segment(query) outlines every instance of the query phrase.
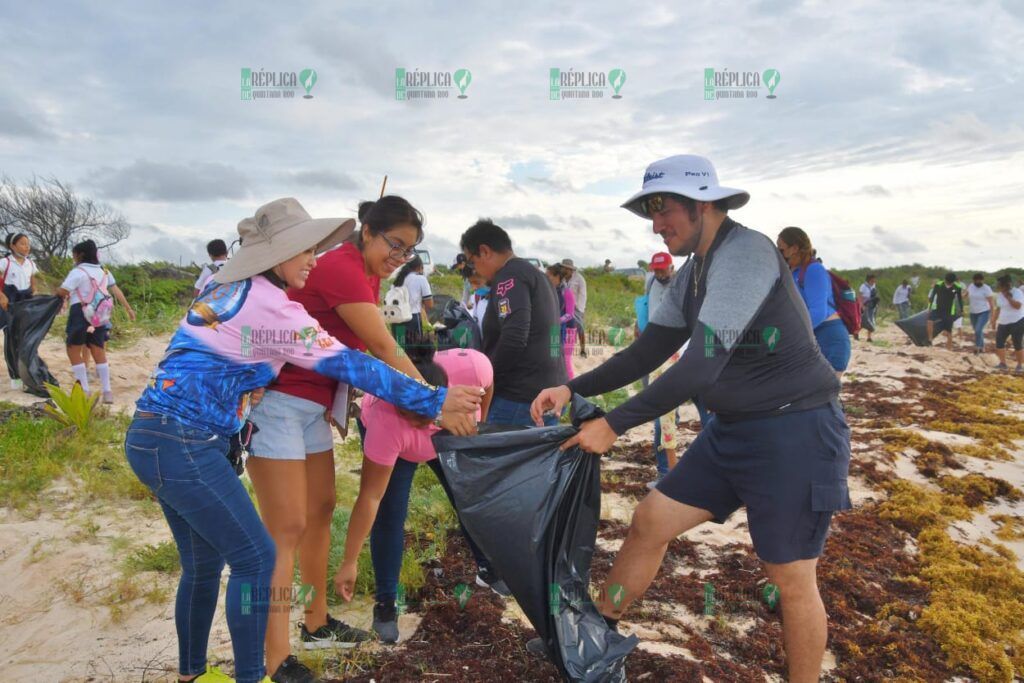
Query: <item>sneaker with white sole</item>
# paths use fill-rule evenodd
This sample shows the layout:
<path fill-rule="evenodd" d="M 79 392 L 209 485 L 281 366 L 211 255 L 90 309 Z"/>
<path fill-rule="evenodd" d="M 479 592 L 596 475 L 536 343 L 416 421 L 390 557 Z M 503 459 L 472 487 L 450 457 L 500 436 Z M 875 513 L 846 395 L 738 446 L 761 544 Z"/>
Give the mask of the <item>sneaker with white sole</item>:
<path fill-rule="evenodd" d="M 306 628 L 305 624 L 300 624 L 301 638 L 305 649 L 342 648 L 352 648 L 363 642 L 370 640 L 371 636 L 368 632 L 353 627 L 328 615 L 326 624 L 311 632 Z"/>
<path fill-rule="evenodd" d="M 511 597 L 511 592 L 503 580 L 499 577 L 488 567 L 480 567 L 476 576 L 476 585 L 482 588 L 489 588 L 498 595 L 504 597 Z"/>

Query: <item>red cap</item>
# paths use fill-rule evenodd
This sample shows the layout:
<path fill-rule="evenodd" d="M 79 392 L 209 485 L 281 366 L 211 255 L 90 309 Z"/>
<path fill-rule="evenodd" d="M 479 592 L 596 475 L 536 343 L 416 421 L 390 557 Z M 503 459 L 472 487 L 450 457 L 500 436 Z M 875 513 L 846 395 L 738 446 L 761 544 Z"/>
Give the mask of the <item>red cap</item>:
<path fill-rule="evenodd" d="M 662 269 L 667 269 L 673 265 L 673 261 L 671 255 L 666 252 L 657 252 L 652 257 L 649 266 L 649 270 Z"/>

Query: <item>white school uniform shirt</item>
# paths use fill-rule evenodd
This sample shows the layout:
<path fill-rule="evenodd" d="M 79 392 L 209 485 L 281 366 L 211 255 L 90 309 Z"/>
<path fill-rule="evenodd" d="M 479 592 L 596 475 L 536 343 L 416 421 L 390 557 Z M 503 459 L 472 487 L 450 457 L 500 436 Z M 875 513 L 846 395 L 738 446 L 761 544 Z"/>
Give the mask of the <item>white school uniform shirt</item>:
<path fill-rule="evenodd" d="M 909 286 L 899 285 L 894 292 L 892 303 L 896 305 L 903 303 L 908 303 L 910 300 L 910 295 L 911 287 Z"/>
<path fill-rule="evenodd" d="M 409 295 L 410 309 L 414 316 L 418 316 L 422 307 L 422 299 L 429 297 L 433 297 L 428 280 L 424 275 L 417 273 L 409 273 L 403 283 Z"/>
<path fill-rule="evenodd" d="M 12 285 L 20 291 L 30 289 L 32 276 L 38 272 L 38 269 L 30 259 L 26 258 L 23 264 L 18 262 L 15 257 L 10 255 L 0 260 L 0 277 L 6 272 L 6 276 L 0 286 Z"/>
<path fill-rule="evenodd" d="M 198 279 L 195 282 L 194 288 L 201 292 L 207 284 L 210 277 L 215 273 L 208 263 L 203 268 Z M 217 259 L 212 262 L 214 266 L 223 267 L 223 265 L 227 263 L 227 259 Z"/>
<path fill-rule="evenodd" d="M 85 296 L 89 296 L 94 286 L 98 286 L 103 280 L 105 274 L 101 265 L 83 263 L 75 266 L 68 274 L 60 287 L 70 292 L 69 306 L 82 303 L 79 291 Z M 106 283 L 108 289 L 116 283 L 113 274 L 108 272 Z"/>
<path fill-rule="evenodd" d="M 1011 306 L 1007 297 L 1002 292 L 996 293 L 996 302 L 999 309 L 999 313 L 997 321 L 997 325 L 1010 325 L 1024 319 L 1024 294 L 1020 290 L 1011 288 L 1010 294 L 1014 300 L 1022 304 L 1021 308 L 1016 309 Z"/>
<path fill-rule="evenodd" d="M 989 285 L 985 284 L 977 288 L 973 282 L 966 287 L 969 303 L 970 313 L 975 314 L 982 313 L 990 310 L 990 305 L 988 299 L 994 295 L 993 291 Z"/>

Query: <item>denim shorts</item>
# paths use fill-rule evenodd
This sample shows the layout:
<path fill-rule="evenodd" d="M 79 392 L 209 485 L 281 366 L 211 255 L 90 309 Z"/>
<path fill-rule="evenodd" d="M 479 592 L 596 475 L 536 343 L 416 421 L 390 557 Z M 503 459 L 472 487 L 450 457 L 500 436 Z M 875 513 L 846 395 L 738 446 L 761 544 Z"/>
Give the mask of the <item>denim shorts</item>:
<path fill-rule="evenodd" d="M 308 454 L 333 451 L 333 437 L 332 426 L 324 417 L 325 407 L 315 402 L 288 394 L 271 390 L 266 392 L 263 398 L 252 411 L 249 418 L 260 429 L 252 437 L 249 450 L 254 457 L 282 460 L 305 460 Z"/>
<path fill-rule="evenodd" d="M 660 492 L 676 501 L 712 512 L 715 522 L 722 523 L 739 507 L 746 506 L 749 530 L 756 553 L 765 562 L 781 564 L 821 556 L 833 512 L 851 508 L 847 480 L 850 457 L 850 431 L 837 400 L 816 408 L 774 416 L 737 421 L 711 420 L 682 456 L 677 465 L 656 486 Z"/>

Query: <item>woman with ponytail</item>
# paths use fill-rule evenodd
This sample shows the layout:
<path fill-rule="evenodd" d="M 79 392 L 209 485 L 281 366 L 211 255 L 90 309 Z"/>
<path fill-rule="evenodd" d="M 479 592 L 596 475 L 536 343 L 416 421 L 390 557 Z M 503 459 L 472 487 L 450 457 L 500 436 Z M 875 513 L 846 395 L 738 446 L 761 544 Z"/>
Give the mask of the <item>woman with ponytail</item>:
<path fill-rule="evenodd" d="M 93 240 L 86 240 L 75 245 L 71 251 L 75 265 L 57 290 L 57 295 L 69 301 L 70 306 L 66 330 L 66 348 L 73 375 L 84 391 L 89 392 L 89 384 L 86 364 L 89 354 L 93 358 L 101 383 L 103 404 L 113 404 L 109 365 L 104 346 L 109 336 L 109 326 L 92 324 L 85 316 L 84 309 L 98 294 L 111 295 L 124 307 L 130 319 L 135 320 L 135 313 L 122 292 L 117 286 L 113 274 L 99 263 L 97 246 Z"/>
<path fill-rule="evenodd" d="M 338 392 L 339 383 L 333 379 L 288 362 L 249 418 L 260 430 L 253 435 L 248 466 L 263 519 L 277 548 L 272 588 L 283 595 L 291 588 L 297 558 L 302 584 L 314 587 L 300 627 L 300 639 L 305 649 L 354 645 L 367 639 L 370 635 L 327 614 L 327 587 L 331 524 L 336 500 L 334 447 L 331 414 L 345 415 L 348 402 L 347 392 Z M 422 381 L 424 377 L 392 337 L 378 307 L 380 282 L 415 257 L 414 249 L 423 239 L 423 216 L 402 196 L 385 196 L 378 200 L 361 203 L 357 212 L 361 228 L 354 238 L 320 255 L 303 288 L 288 288 L 287 298 L 302 305 L 325 331 L 349 348 L 368 352 L 396 370 Z M 291 652 L 289 611 L 282 610 L 269 613 L 266 640 L 267 669 L 274 681 L 311 680 L 312 674 Z"/>
<path fill-rule="evenodd" d="M 777 237 L 777 247 L 792 271 L 795 283 L 808 309 L 814 334 L 821 352 L 841 378 L 848 365 L 851 353 L 851 344 L 846 326 L 840 318 L 833 293 L 831 275 L 817 258 L 808 235 L 799 227 L 785 227 Z"/>
<path fill-rule="evenodd" d="M 375 575 L 375 603 L 373 611 L 373 629 L 382 641 L 393 644 L 398 638 L 397 606 L 398 582 L 404 548 L 404 527 L 413 477 L 419 464 L 424 462 L 433 470 L 454 508 L 455 502 L 430 438 L 438 429 L 429 422 L 369 394 L 362 401 L 361 420 L 365 429 L 360 488 L 349 522 L 343 561 L 334 578 L 336 591 L 348 602 L 353 598 L 359 555 L 368 534 Z M 493 369 L 486 355 L 473 349 L 453 349 L 435 354 L 434 340 L 430 333 L 413 328 L 408 331 L 403 348 L 424 378 L 437 386 L 466 383 L 486 388 L 479 420 L 485 417 L 493 390 Z M 509 592 L 503 581 L 494 574 L 484 556 L 463 527 L 462 532 L 478 566 L 476 585 L 490 588 L 500 595 L 507 596 Z"/>

